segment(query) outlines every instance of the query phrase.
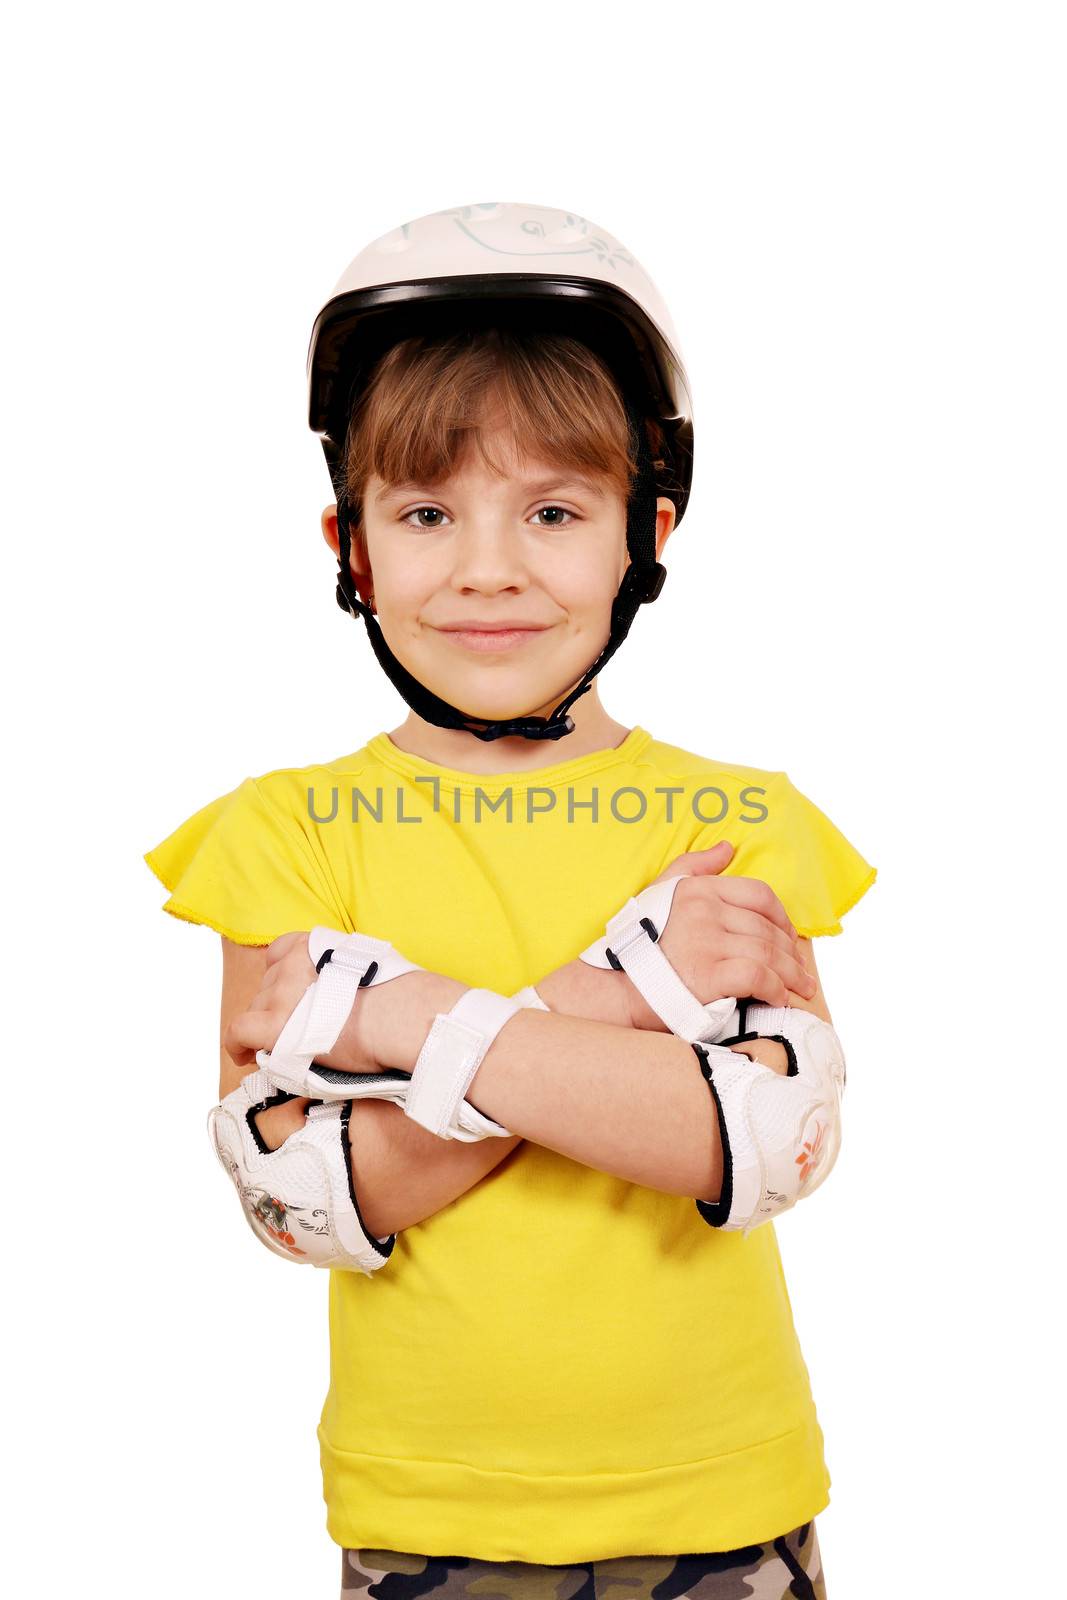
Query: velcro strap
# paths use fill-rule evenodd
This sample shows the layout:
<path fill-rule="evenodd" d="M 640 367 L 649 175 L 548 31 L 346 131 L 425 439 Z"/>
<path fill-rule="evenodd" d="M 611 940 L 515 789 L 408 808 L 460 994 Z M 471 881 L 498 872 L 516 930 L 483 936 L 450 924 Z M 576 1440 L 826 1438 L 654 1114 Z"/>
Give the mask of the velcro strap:
<path fill-rule="evenodd" d="M 736 1011 L 736 1002 L 730 997 L 706 1006 L 686 986 L 647 929 L 638 918 L 616 932 L 609 927 L 608 942 L 622 968 L 650 1007 L 667 1025 L 672 1033 L 688 1041 L 712 1041 L 720 1036 L 724 1025 Z"/>
<path fill-rule="evenodd" d="M 405 1106 L 406 1114 L 439 1137 L 455 1137 L 460 1105 L 471 1081 L 500 1029 L 522 1007 L 516 1000 L 487 989 L 470 988 L 447 1013 L 437 1013 L 414 1067 Z"/>
<path fill-rule="evenodd" d="M 308 1073 L 315 1058 L 332 1050 L 350 1014 L 359 988 L 421 969 L 401 955 L 390 942 L 359 933 L 348 934 L 318 926 L 309 933 L 308 956 L 319 967 L 318 978 L 311 983 L 286 1022 L 271 1052 L 257 1051 L 257 1064 L 269 1073 L 273 1082 L 295 1094 L 305 1093 L 315 1086 L 308 1083 Z"/>
<path fill-rule="evenodd" d="M 678 884 L 691 874 L 682 873 L 653 883 L 632 898 L 608 921 L 605 936 L 581 952 L 581 959 L 594 966 L 613 967 L 624 972 L 652 1010 L 674 1034 L 691 1042 L 715 1042 L 729 1035 L 736 1026 L 737 1004 L 731 997 L 704 1004 L 685 985 L 657 943 L 668 922 Z"/>

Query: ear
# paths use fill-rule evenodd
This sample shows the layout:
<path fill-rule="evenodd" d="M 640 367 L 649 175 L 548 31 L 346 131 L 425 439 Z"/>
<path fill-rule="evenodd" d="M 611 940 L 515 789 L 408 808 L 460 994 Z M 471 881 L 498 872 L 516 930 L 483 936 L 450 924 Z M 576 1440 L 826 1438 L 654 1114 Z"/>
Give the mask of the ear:
<path fill-rule="evenodd" d="M 369 561 L 362 553 L 362 541 L 351 541 L 349 565 L 355 587 L 362 600 L 373 612 L 373 581 Z M 339 561 L 339 535 L 336 503 L 332 503 L 324 509 L 321 518 L 321 528 L 326 542 L 333 553 L 335 561 Z"/>
<path fill-rule="evenodd" d="M 335 560 L 339 560 L 339 541 L 337 511 L 336 503 L 332 503 L 324 509 L 321 518 L 321 526 L 324 537 L 329 547 L 333 552 Z"/>
<path fill-rule="evenodd" d="M 657 498 L 656 537 L 656 555 L 659 560 L 667 540 L 675 526 L 676 510 L 673 500 L 662 496 Z"/>

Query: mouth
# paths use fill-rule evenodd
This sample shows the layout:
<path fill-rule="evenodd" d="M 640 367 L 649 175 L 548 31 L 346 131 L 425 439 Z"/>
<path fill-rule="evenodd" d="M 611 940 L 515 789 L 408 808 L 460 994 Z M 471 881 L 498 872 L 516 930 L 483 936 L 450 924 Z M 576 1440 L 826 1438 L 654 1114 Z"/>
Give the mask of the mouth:
<path fill-rule="evenodd" d="M 545 625 L 530 626 L 486 626 L 448 627 L 438 629 L 445 637 L 462 648 L 481 653 L 498 653 L 517 648 L 547 630 Z"/>

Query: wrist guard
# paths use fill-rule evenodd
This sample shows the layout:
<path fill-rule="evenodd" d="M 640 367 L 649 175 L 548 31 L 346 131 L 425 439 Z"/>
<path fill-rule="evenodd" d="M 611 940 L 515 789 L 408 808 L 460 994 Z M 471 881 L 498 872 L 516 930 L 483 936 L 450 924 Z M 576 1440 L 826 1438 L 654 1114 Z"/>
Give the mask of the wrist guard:
<path fill-rule="evenodd" d="M 739 1016 L 737 1001 L 730 997 L 702 1004 L 679 976 L 657 942 L 667 924 L 677 886 L 687 874 L 680 874 L 652 884 L 630 899 L 607 923 L 606 935 L 581 952 L 580 959 L 595 966 L 624 972 L 654 1013 L 664 1021 L 669 1031 L 688 1041 L 714 1042 L 737 1031 Z"/>
<path fill-rule="evenodd" d="M 291 1094 L 331 1101 L 349 1101 L 365 1097 L 390 1099 L 437 1136 L 471 1142 L 487 1137 L 511 1137 L 510 1131 L 469 1104 L 462 1094 L 500 1028 L 514 1012 L 526 1006 L 549 1010 L 531 986 L 508 998 L 486 989 L 469 989 L 448 1012 L 437 1015 L 411 1073 L 390 1069 L 375 1073 L 350 1072 L 317 1064 L 314 1057 L 332 1050 L 358 998 L 358 990 L 422 968 L 404 957 L 390 942 L 318 926 L 309 934 L 309 955 L 319 971 L 292 1012 L 272 1050 L 257 1052 L 257 1063 L 273 1086 Z"/>

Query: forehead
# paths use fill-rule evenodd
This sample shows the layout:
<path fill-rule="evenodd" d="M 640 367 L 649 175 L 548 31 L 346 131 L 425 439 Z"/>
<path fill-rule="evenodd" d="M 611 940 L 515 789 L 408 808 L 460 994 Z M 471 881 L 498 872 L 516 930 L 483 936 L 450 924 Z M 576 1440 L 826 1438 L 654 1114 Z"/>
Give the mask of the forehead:
<path fill-rule="evenodd" d="M 467 464 L 446 477 L 435 480 L 410 479 L 391 485 L 372 475 L 369 485 L 373 498 L 379 502 L 421 491 L 439 490 L 447 486 L 461 486 L 466 482 L 488 480 L 518 494 L 531 496 L 570 493 L 597 500 L 605 498 L 605 487 L 581 474 L 566 470 L 553 469 L 547 466 L 530 467 L 502 478 L 480 464 Z"/>
<path fill-rule="evenodd" d="M 379 501 L 415 492 L 476 483 L 483 489 L 487 484 L 496 487 L 498 491 L 532 496 L 567 492 L 591 499 L 603 499 L 610 491 L 608 484 L 594 472 L 552 461 L 537 454 L 520 450 L 514 439 L 504 428 L 492 428 L 481 432 L 489 451 L 488 462 L 472 437 L 453 464 L 450 472 L 436 477 L 421 478 L 415 475 L 389 484 L 372 472 L 368 485 L 372 497 Z"/>

